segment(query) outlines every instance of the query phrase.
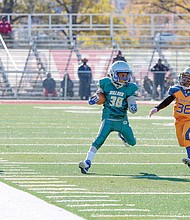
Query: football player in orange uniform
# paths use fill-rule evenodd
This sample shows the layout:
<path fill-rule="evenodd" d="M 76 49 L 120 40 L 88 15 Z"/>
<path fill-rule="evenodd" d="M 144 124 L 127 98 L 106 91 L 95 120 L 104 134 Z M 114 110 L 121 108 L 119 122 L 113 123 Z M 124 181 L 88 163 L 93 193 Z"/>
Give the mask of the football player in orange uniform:
<path fill-rule="evenodd" d="M 157 106 L 150 110 L 149 116 L 151 117 L 153 114 L 166 107 L 174 100 L 175 100 L 174 108 L 173 111 L 173 115 L 175 119 L 175 124 L 176 134 L 178 141 L 179 145 L 185 147 L 187 152 L 187 158 L 183 158 L 183 163 L 188 165 L 189 169 L 190 167 L 190 67 L 186 67 L 180 75 L 179 78 L 179 84 L 181 85 L 177 85 L 170 87 L 168 92 L 169 94 L 170 95 Z"/>

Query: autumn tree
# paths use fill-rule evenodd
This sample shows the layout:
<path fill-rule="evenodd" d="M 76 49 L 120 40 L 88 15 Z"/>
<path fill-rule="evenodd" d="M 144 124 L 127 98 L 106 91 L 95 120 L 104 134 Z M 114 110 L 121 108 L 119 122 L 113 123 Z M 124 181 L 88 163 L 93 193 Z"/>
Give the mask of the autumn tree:
<path fill-rule="evenodd" d="M 189 24 L 190 20 L 189 11 L 190 13 L 190 2 L 186 0 L 134 0 L 130 0 L 124 11 L 124 14 L 127 15 L 131 14 L 133 20 L 135 24 L 141 26 L 151 24 L 150 17 L 145 15 L 153 15 L 154 17 L 153 22 L 154 20 L 154 25 L 156 25 L 159 27 L 157 31 L 160 32 L 165 31 L 169 31 L 178 35 L 188 35 L 187 31 L 185 30 L 181 30 L 180 26 L 184 26 Z M 150 33 L 140 31 L 140 27 L 137 31 L 139 32 L 138 35 L 150 35 Z M 130 19 L 131 19 L 128 15 L 126 18 L 128 24 L 130 24 Z"/>

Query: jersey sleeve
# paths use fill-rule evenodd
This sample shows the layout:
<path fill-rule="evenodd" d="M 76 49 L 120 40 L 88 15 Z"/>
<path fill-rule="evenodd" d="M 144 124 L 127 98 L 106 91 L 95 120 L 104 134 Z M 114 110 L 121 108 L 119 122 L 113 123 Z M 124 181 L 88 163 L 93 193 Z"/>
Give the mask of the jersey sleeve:
<path fill-rule="evenodd" d="M 102 92 L 104 92 L 104 88 L 107 83 L 108 83 L 108 79 L 106 77 L 101 79 L 97 82 L 97 85 L 98 89 L 102 90 Z"/>
<path fill-rule="evenodd" d="M 104 92 L 105 78 L 103 78 L 99 80 L 96 85 L 97 85 L 97 92 L 101 92 L 104 93 Z"/>
<path fill-rule="evenodd" d="M 138 96 L 138 86 L 136 84 L 132 83 L 130 84 L 131 92 L 130 96 Z"/>

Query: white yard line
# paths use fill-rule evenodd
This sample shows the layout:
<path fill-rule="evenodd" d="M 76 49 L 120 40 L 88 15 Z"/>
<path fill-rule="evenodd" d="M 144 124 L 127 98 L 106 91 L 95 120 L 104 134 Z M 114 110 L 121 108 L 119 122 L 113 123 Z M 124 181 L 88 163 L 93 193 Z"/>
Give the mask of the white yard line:
<path fill-rule="evenodd" d="M 137 162 L 139 163 L 133 162 L 119 162 L 115 163 L 109 162 L 95 162 L 92 164 L 101 165 L 181 165 L 185 166 L 183 165 L 185 164 L 176 162 L 175 163 L 167 162 L 169 163 L 152 162 L 148 163 L 150 162 Z M 10 162 L 10 164 L 17 164 L 21 165 L 19 164 L 32 165 L 30 164 L 35 165 L 45 164 L 58 165 L 75 165 L 79 163 L 76 162 Z M 15 174 L 17 174 L 16 171 Z M 19 172 L 18 173 L 19 175 Z"/>
<path fill-rule="evenodd" d="M 134 219 L 140 219 L 138 218 L 149 219 L 176 219 L 178 218 L 189 219 L 190 217 L 189 215 L 145 215 L 139 214 L 141 215 L 136 215 L 122 214 L 124 215 L 118 214 L 114 215 L 113 213 L 113 215 L 99 214 L 92 214 L 91 217 L 95 218 L 104 219 L 102 218 L 111 219 L 113 218 L 116 219 L 118 218 L 127 219 L 131 217 Z"/>
<path fill-rule="evenodd" d="M 118 208 L 114 208 L 110 209 L 106 208 L 102 209 L 97 209 L 93 208 L 95 209 L 81 209 L 80 211 L 80 209 L 77 211 L 82 212 L 98 212 L 98 211 L 102 212 L 100 211 L 105 212 L 123 212 L 121 211 L 128 212 L 135 212 L 133 211 L 140 212 L 150 212 L 150 210 L 148 209 L 139 209 L 129 208 L 131 209 L 127 208 L 129 209 L 124 208 L 126 209 L 122 208 L 124 209 Z"/>
<path fill-rule="evenodd" d="M 19 155 L 82 155 L 86 154 L 86 152 L 84 153 L 77 153 L 79 152 L 75 153 L 75 152 L 66 153 L 56 152 L 58 153 L 48 152 L 0 152 L 0 155 L 16 155 L 14 154 Z M 97 152 L 98 155 L 140 155 L 138 154 L 145 155 L 183 155 L 185 154 L 181 152 L 175 153 L 177 152 L 173 153 L 168 153 L 170 152 L 162 153 L 164 152 L 158 153 L 153 153 L 149 152 L 145 153 L 141 152 L 142 153 L 137 152 L 139 153 L 132 152 L 134 153 L 129 152 L 131 153 L 119 152 L 110 152 L 106 153 L 108 152 L 103 153 L 101 152 Z M 5 161 L 1 161 L 0 159 L 0 162 L 4 162 Z M 5 163 L 7 161 L 6 159 Z"/>
<path fill-rule="evenodd" d="M 38 176 L 38 175 L 33 176 L 29 176 L 23 177 L 18 175 L 14 176 L 10 175 L 12 176 L 5 175 L 7 176 L 2 176 L 2 178 L 8 180 L 12 181 L 29 180 L 29 181 L 32 180 L 58 180 L 58 178 L 69 178 L 67 179 L 74 178 L 114 178 L 130 178 L 135 176 L 142 177 L 140 176 L 145 177 L 145 176 L 142 175 L 144 174 L 128 175 L 123 174 L 119 175 L 113 175 L 108 173 L 107 175 L 102 174 L 98 175 L 79 175 L 71 176 L 73 175 L 65 175 L 53 176 L 50 178 L 46 177 L 42 175 Z M 146 177 L 157 178 L 179 178 L 190 179 L 190 177 L 189 175 L 177 176 L 172 175 L 170 176 L 159 176 L 147 175 Z"/>
<path fill-rule="evenodd" d="M 50 204 L 30 194 L 14 188 L 9 186 L 4 183 L 0 182 L 0 211 L 1 209 L 0 215 L 2 220 L 56 220 L 64 219 L 71 220 L 81 220 L 84 219 L 74 214 L 56 206 Z"/>
<path fill-rule="evenodd" d="M 45 143 L 39 144 L 41 143 L 35 144 L 15 144 L 8 143 L 4 144 L 0 144 L 0 146 L 8 146 L 6 147 L 15 146 L 24 146 L 31 147 L 29 146 L 36 147 L 42 146 L 45 147 L 49 146 L 56 147 L 66 147 L 70 146 L 73 147 L 80 146 L 84 147 L 86 145 L 82 144 L 75 144 L 77 143 L 69 144 L 43 144 Z M 174 148 L 175 147 L 179 147 L 178 145 L 174 145 L 170 146 L 167 144 L 166 145 L 154 144 L 148 145 L 150 144 L 142 145 L 144 144 L 140 144 L 135 147 L 131 146 L 133 147 L 128 147 L 129 149 L 133 148 L 134 149 L 138 147 L 149 147 L 147 146 L 156 147 L 162 148 L 165 147 L 170 147 Z M 105 146 L 110 147 L 114 147 L 112 146 L 117 147 L 115 146 L 120 147 L 122 146 L 123 147 L 125 146 L 122 144 L 108 144 Z M 162 141 L 167 140 L 167 141 L 170 140 L 172 141 L 174 139 L 162 139 Z"/>

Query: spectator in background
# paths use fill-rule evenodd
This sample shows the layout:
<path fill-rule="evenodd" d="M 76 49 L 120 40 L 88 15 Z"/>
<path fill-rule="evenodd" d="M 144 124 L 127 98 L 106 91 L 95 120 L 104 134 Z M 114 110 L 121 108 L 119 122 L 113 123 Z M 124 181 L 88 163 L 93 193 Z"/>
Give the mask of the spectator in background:
<path fill-rule="evenodd" d="M 119 50 L 117 55 L 114 59 L 113 57 L 113 62 L 112 63 L 116 62 L 117 61 L 123 61 L 127 62 L 125 58 L 122 56 L 122 52 Z"/>
<path fill-rule="evenodd" d="M 44 80 L 43 80 L 44 96 L 47 97 L 48 97 L 49 93 L 50 95 L 51 93 L 54 98 L 57 94 L 56 91 L 56 81 L 52 78 L 50 73 L 47 73 L 47 78 Z"/>
<path fill-rule="evenodd" d="M 152 96 L 153 88 L 153 83 L 151 79 L 149 78 L 147 77 L 149 76 L 145 76 L 143 81 L 143 85 L 144 89 L 148 94 Z"/>
<path fill-rule="evenodd" d="M 2 20 L 0 22 L 0 33 L 3 37 L 10 38 L 11 38 L 12 33 L 12 29 L 10 24 L 7 20 L 7 16 L 2 16 Z"/>
<path fill-rule="evenodd" d="M 78 69 L 79 85 L 79 95 L 82 101 L 84 99 L 87 100 L 88 100 L 91 95 L 91 89 L 92 73 L 91 68 L 87 65 L 88 59 L 84 58 L 83 60 L 82 58 L 82 64 Z"/>
<path fill-rule="evenodd" d="M 61 85 L 62 95 L 64 98 L 65 94 L 65 85 L 67 89 L 66 96 L 72 97 L 74 96 L 73 87 L 74 89 L 74 84 L 72 80 L 70 78 L 69 74 L 65 74 L 62 81 L 61 80 Z"/>
<path fill-rule="evenodd" d="M 174 85 L 174 80 L 171 74 L 169 74 L 165 79 L 165 93 L 168 91 L 170 87 Z"/>
<path fill-rule="evenodd" d="M 151 69 L 151 70 L 153 73 L 153 81 L 154 85 L 153 92 L 153 99 L 155 100 L 157 97 L 158 92 L 157 89 L 160 84 L 161 96 L 161 100 L 163 100 L 165 91 L 165 75 L 168 70 L 169 72 L 169 68 L 166 66 L 162 64 L 162 60 L 160 59 L 158 59 L 158 61 Z"/>

